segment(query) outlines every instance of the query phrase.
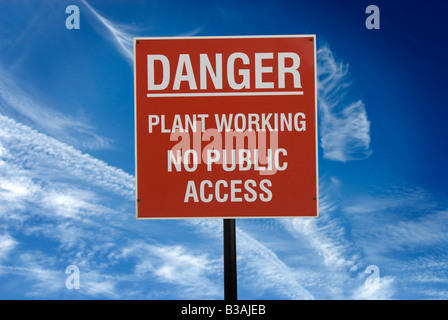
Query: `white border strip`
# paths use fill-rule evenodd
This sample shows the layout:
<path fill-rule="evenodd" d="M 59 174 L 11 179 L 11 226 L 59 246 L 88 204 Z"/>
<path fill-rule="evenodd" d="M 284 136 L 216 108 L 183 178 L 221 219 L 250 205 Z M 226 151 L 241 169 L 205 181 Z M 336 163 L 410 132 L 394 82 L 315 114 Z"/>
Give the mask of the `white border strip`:
<path fill-rule="evenodd" d="M 185 97 L 183 96 L 192 97 L 197 97 L 220 96 L 271 96 L 294 95 L 302 95 L 305 93 L 302 91 L 283 91 L 285 92 L 279 91 L 281 92 L 220 92 L 198 93 L 154 93 L 155 94 L 147 93 L 147 97 L 151 98 L 158 97 Z"/>
<path fill-rule="evenodd" d="M 162 40 L 183 39 L 187 40 L 202 39 L 224 39 L 259 38 L 307 38 L 311 37 L 315 39 L 316 35 L 314 34 L 304 34 L 296 35 L 292 34 L 290 35 L 260 35 L 226 36 L 189 36 L 167 37 L 134 37 L 134 44 L 136 40 Z"/>

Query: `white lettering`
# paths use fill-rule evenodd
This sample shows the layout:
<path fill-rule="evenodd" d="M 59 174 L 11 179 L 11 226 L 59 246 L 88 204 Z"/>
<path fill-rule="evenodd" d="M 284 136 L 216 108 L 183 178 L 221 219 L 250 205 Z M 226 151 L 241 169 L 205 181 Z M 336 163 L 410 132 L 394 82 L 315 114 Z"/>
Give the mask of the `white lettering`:
<path fill-rule="evenodd" d="M 285 81 L 286 73 L 292 74 L 293 78 L 294 88 L 301 88 L 300 75 L 298 69 L 300 65 L 300 58 L 298 54 L 291 52 L 283 52 L 278 54 L 278 88 L 285 88 Z M 287 58 L 292 59 L 293 62 L 291 67 L 286 67 L 286 63 L 285 61 Z"/>
<path fill-rule="evenodd" d="M 148 82 L 148 90 L 163 90 L 167 88 L 169 84 L 170 76 L 170 66 L 169 61 L 167 57 L 163 55 L 147 55 Z M 158 61 L 162 63 L 162 80 L 160 84 L 155 84 L 155 61 Z"/>
<path fill-rule="evenodd" d="M 232 89 L 239 90 L 244 88 L 249 89 L 250 87 L 250 69 L 243 69 L 239 70 L 238 75 L 243 77 L 240 83 L 235 82 L 235 73 L 234 75 L 235 67 L 235 59 L 241 59 L 244 65 L 248 65 L 250 62 L 249 58 L 246 54 L 238 52 L 239 53 L 234 53 L 229 56 L 227 63 L 227 76 L 229 85 Z"/>
<path fill-rule="evenodd" d="M 272 82 L 263 82 L 263 73 L 272 73 L 273 69 L 272 67 L 263 67 L 263 60 L 268 59 L 273 59 L 273 53 L 255 53 L 255 79 L 256 83 L 255 87 L 258 89 L 274 88 L 274 83 Z"/>
<path fill-rule="evenodd" d="M 287 87 L 287 79 L 293 88 L 302 88 L 299 68 L 301 63 L 300 56 L 294 52 L 280 52 L 275 54 L 271 52 L 258 52 L 251 55 L 241 52 L 235 52 L 224 58 L 222 53 L 215 53 L 213 58 L 206 53 L 200 53 L 198 59 L 187 54 L 179 54 L 174 79 L 170 79 L 170 66 L 177 63 L 169 60 L 167 56 L 160 54 L 147 54 L 147 79 L 148 91 L 158 91 L 170 88 L 176 91 L 180 90 L 183 83 L 190 91 L 198 90 L 197 79 L 199 79 L 199 90 L 222 90 L 224 86 L 224 71 L 227 75 L 227 85 L 234 90 L 251 89 L 251 75 L 255 80 L 255 89 L 283 89 Z M 267 81 L 263 76 L 270 76 L 271 81 Z M 277 76 L 273 74 L 276 65 Z M 207 85 L 211 83 L 212 87 Z"/>
<path fill-rule="evenodd" d="M 190 90 L 195 90 L 198 88 L 197 87 L 192 66 L 189 54 L 180 54 L 174 82 L 173 86 L 173 90 L 179 90 L 182 81 L 187 81 L 189 85 Z M 183 72 L 185 68 L 186 73 L 185 76 Z"/>
<path fill-rule="evenodd" d="M 222 54 L 217 53 L 215 56 L 216 65 L 215 66 L 215 72 L 213 69 L 210 61 L 207 54 L 200 54 L 200 89 L 207 89 L 207 70 L 214 85 L 215 89 L 223 89 L 222 72 Z"/>
<path fill-rule="evenodd" d="M 185 194 L 184 202 L 190 202 L 188 201 L 209 203 L 215 199 L 218 202 L 223 203 L 228 201 L 233 202 L 255 202 L 258 198 L 260 201 L 267 202 L 272 200 L 272 191 L 268 188 L 272 187 L 272 182 L 265 178 L 258 183 L 254 180 L 250 179 L 243 182 L 242 180 L 230 180 L 229 182 L 225 180 L 218 180 L 214 183 L 209 180 L 204 180 L 198 183 L 199 191 L 199 195 L 198 195 L 195 181 L 192 180 L 188 181 Z"/>

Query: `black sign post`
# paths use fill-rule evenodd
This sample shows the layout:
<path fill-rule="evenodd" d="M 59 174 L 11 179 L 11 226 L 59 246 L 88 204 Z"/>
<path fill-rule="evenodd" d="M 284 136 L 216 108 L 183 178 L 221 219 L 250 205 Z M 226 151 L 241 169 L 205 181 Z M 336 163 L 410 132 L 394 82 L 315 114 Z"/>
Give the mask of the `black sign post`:
<path fill-rule="evenodd" d="M 236 250 L 235 219 L 224 219 L 223 222 L 224 261 L 224 300 L 237 300 L 237 273 Z"/>

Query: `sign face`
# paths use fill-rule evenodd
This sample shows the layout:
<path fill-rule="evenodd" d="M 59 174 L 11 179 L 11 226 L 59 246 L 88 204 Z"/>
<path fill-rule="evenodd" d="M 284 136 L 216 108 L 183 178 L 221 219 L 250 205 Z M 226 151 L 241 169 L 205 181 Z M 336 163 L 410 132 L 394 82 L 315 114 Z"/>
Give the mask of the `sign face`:
<path fill-rule="evenodd" d="M 164 38 L 134 38 L 134 47 L 136 166 L 136 219 L 159 218 L 211 218 L 316 217 L 318 213 L 316 82 L 316 40 L 314 35 L 294 36 L 202 37 Z"/>

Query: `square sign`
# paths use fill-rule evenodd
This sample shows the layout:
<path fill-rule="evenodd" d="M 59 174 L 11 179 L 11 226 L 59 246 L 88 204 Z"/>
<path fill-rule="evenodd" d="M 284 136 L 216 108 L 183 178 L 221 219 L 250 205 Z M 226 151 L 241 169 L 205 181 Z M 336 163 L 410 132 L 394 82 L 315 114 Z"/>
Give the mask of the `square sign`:
<path fill-rule="evenodd" d="M 134 38 L 136 170 L 136 219 L 162 218 L 245 218 L 317 216 L 318 210 L 316 84 L 316 35 L 282 36 L 194 37 L 170 38 Z"/>

